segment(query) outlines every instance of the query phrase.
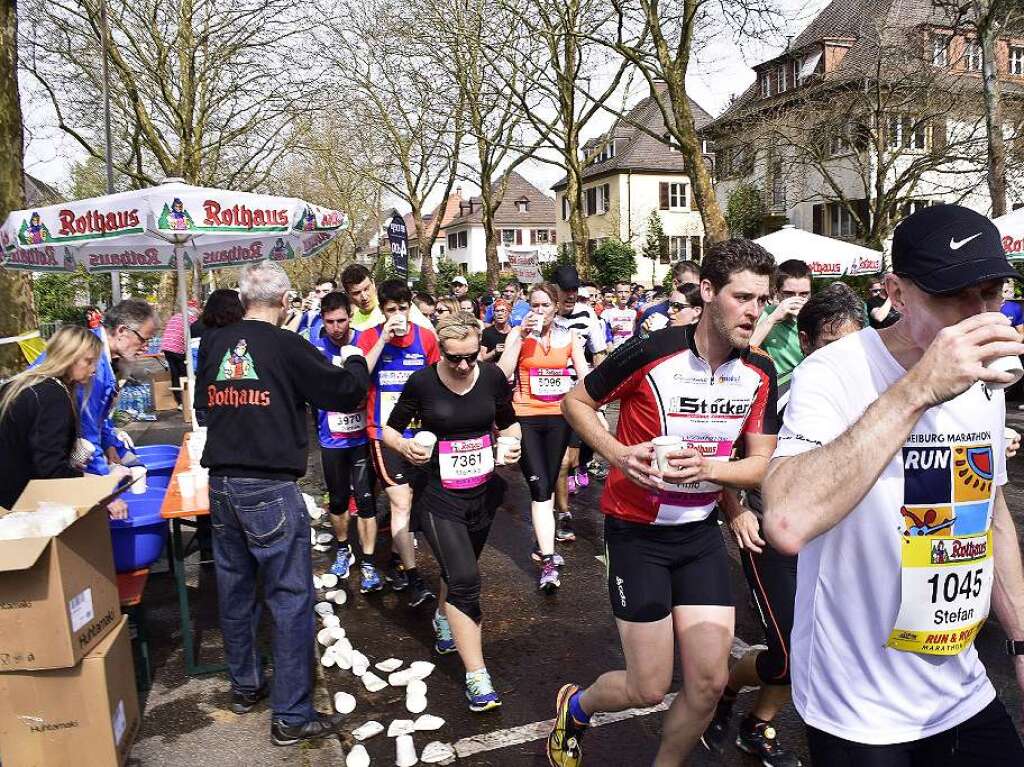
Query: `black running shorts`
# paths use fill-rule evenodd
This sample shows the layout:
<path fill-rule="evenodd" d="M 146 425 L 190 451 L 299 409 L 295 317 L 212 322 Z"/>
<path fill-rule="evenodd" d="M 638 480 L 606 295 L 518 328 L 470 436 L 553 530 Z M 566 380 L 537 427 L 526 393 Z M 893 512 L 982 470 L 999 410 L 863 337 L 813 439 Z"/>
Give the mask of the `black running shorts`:
<path fill-rule="evenodd" d="M 679 525 L 651 525 L 629 522 L 609 516 L 605 516 L 605 543 L 609 595 L 614 616 L 623 621 L 642 623 L 657 621 L 670 615 L 673 607 L 685 605 L 733 606 L 728 557 L 723 536 L 717 523 L 717 512 L 702 521 Z"/>

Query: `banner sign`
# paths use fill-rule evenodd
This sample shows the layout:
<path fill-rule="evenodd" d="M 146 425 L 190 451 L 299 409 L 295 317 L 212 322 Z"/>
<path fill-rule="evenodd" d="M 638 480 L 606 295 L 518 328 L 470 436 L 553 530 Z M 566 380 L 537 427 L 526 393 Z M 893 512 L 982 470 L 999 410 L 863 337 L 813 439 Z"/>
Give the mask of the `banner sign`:
<path fill-rule="evenodd" d="M 402 279 L 408 279 L 408 245 L 407 228 L 403 218 L 396 213 L 388 225 L 388 237 L 393 265 Z"/>
<path fill-rule="evenodd" d="M 507 251 L 509 263 L 515 274 L 517 280 L 521 283 L 531 285 L 541 281 L 541 274 L 539 264 L 538 254 L 536 250 L 522 251 L 515 251 L 511 249 Z"/>

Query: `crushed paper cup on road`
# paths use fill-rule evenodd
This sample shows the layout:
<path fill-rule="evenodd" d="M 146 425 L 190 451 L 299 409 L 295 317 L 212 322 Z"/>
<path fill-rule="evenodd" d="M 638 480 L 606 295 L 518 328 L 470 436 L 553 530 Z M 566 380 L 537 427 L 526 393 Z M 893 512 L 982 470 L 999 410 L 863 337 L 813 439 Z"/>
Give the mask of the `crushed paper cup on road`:
<path fill-rule="evenodd" d="M 334 541 L 334 537 L 331 533 L 325 532 L 317 534 L 316 539 L 317 537 L 316 543 L 321 544 L 329 544 Z"/>
<path fill-rule="evenodd" d="M 1024 377 L 1024 367 L 1019 356 L 1012 355 L 1002 357 L 995 359 L 986 365 L 991 370 L 1012 374 L 1014 378 L 1010 383 L 987 383 L 988 389 L 1004 389 L 1011 386 Z"/>
<path fill-rule="evenodd" d="M 405 669 L 400 671 L 394 672 L 389 675 L 388 680 L 389 685 L 396 687 L 406 686 L 413 677 L 410 669 Z"/>
<path fill-rule="evenodd" d="M 328 630 L 332 639 L 336 642 L 346 638 L 346 633 L 345 629 L 340 626 L 336 626 L 334 627 L 329 627 Z"/>
<path fill-rule="evenodd" d="M 420 714 L 426 710 L 428 704 L 426 696 L 415 695 L 407 693 L 405 705 L 407 710 L 412 714 Z"/>
<path fill-rule="evenodd" d="M 338 584 L 339 579 L 337 575 L 328 572 L 321 575 L 320 578 L 322 586 L 326 589 L 334 589 Z"/>
<path fill-rule="evenodd" d="M 312 547 L 314 551 L 321 552 L 326 552 L 330 550 L 330 545 L 325 545 L 317 544 Z"/>
<path fill-rule="evenodd" d="M 334 705 L 335 709 L 338 713 L 346 715 L 352 712 L 356 707 L 356 698 L 348 692 L 340 691 L 334 695 Z"/>
<path fill-rule="evenodd" d="M 387 658 L 389 659 L 376 663 L 374 667 L 381 672 L 388 673 L 395 671 L 400 668 L 403 662 L 401 660 L 394 658 Z"/>
<path fill-rule="evenodd" d="M 358 741 L 367 740 L 383 732 L 385 728 L 379 721 L 371 720 L 352 731 L 352 737 Z"/>
<path fill-rule="evenodd" d="M 414 742 L 412 736 L 408 735 L 401 735 L 396 738 L 396 767 L 412 767 L 418 763 Z"/>
<path fill-rule="evenodd" d="M 335 604 L 340 606 L 346 604 L 348 598 L 347 593 L 344 589 L 340 589 L 335 591 L 331 599 Z"/>
<path fill-rule="evenodd" d="M 336 664 L 336 656 L 331 647 L 327 647 L 321 655 L 320 662 L 323 667 L 328 668 Z"/>
<path fill-rule="evenodd" d="M 361 679 L 366 689 L 372 693 L 385 689 L 388 685 L 385 681 L 372 672 L 368 671 L 361 675 Z"/>
<path fill-rule="evenodd" d="M 313 586 L 315 590 L 319 590 L 322 588 L 322 584 L 319 575 L 313 575 Z"/>
<path fill-rule="evenodd" d="M 364 746 L 357 744 L 349 752 L 346 757 L 345 767 L 367 767 L 371 764 L 370 757 Z"/>
<path fill-rule="evenodd" d="M 437 741 L 428 743 L 424 748 L 420 756 L 420 760 L 426 764 L 438 764 L 454 758 L 456 755 L 454 750 L 451 745 Z"/>
<path fill-rule="evenodd" d="M 430 714 L 423 714 L 416 719 L 414 723 L 414 729 L 417 731 L 434 731 L 439 729 L 446 723 L 443 718 Z"/>
<path fill-rule="evenodd" d="M 352 657 L 353 651 L 350 645 L 346 647 L 341 647 L 339 643 L 333 646 L 336 660 L 336 665 L 343 670 L 350 670 L 352 667 Z"/>
<path fill-rule="evenodd" d="M 391 722 L 387 731 L 387 737 L 398 737 L 398 736 L 411 734 L 414 730 L 414 724 L 412 720 L 408 719 L 398 719 Z"/>
<path fill-rule="evenodd" d="M 407 686 L 407 695 L 421 697 L 425 697 L 427 694 L 427 685 L 420 679 L 411 679 Z"/>
<path fill-rule="evenodd" d="M 322 623 L 323 627 L 328 628 L 340 626 L 340 618 L 333 614 L 322 615 Z"/>
<path fill-rule="evenodd" d="M 410 678 L 422 680 L 430 676 L 436 665 L 427 661 L 415 661 L 409 666 Z"/>
<path fill-rule="evenodd" d="M 329 628 L 322 628 L 317 634 L 317 642 L 324 647 L 331 645 L 336 640 L 330 635 L 331 629 Z"/>
<path fill-rule="evenodd" d="M 330 602 L 322 601 L 315 604 L 313 609 L 318 615 L 323 616 L 333 614 L 334 610 L 334 606 Z"/>
<path fill-rule="evenodd" d="M 356 676 L 362 676 L 368 671 L 369 665 L 369 660 L 366 655 L 355 649 L 352 653 L 352 673 Z"/>

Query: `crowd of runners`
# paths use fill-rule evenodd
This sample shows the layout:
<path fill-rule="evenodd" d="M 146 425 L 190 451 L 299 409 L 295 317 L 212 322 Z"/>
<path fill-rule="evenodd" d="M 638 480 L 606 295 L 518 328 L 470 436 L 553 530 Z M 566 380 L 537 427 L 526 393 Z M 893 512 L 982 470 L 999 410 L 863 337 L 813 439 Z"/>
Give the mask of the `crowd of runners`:
<path fill-rule="evenodd" d="M 205 311 L 194 405 L 207 424 L 206 450 L 220 618 L 237 714 L 270 695 L 273 743 L 285 745 L 336 732 L 341 718 L 312 709 L 313 593 L 307 511 L 296 483 L 307 469 L 309 406 L 313 408 L 336 548 L 331 572 L 368 595 L 386 588 L 403 594 L 432 623 L 437 654 L 457 654 L 464 670 L 469 710 L 486 713 L 503 703 L 488 669 L 480 555 L 513 474 L 496 469 L 517 466 L 530 493 L 529 514 L 539 601 L 561 588 L 564 562 L 557 549 L 575 540 L 569 497 L 592 480 L 605 482 L 600 502 L 609 600 L 625 659 L 594 680 L 563 680 L 545 752 L 553 767 L 603 764 L 600 755 L 583 756 L 592 716 L 662 703 L 679 660 L 683 682 L 663 719 L 656 767 L 680 766 L 699 744 L 718 754 L 734 745 L 772 767 L 800 765 L 773 726 L 777 713 L 791 700 L 804 723 L 812 763 L 828 767 L 1022 766 L 1024 747 L 972 644 L 992 608 L 1005 634 L 1018 681 L 1024 687 L 1024 576 L 1017 536 L 1005 499 L 1006 461 L 1020 443 L 1005 422 L 1005 388 L 1020 377 L 1022 318 L 1002 308 L 1005 286 L 1017 278 L 991 221 L 960 206 L 934 206 L 909 216 L 894 231 L 891 272 L 872 284 L 866 301 L 841 281 L 816 289 L 802 260 L 778 262 L 757 243 L 734 238 L 708 247 L 701 262 L 673 265 L 671 290 L 658 293 L 623 282 L 600 290 L 563 264 L 549 281 L 523 287 L 513 280 L 481 303 L 459 276 L 446 297 L 413 292 L 402 279 L 375 283 L 368 269 L 355 264 L 296 302 L 285 270 L 269 260 L 244 267 L 238 288 L 244 318 Z M 734 538 L 765 643 L 729 666 L 738 595 L 731 592 L 726 536 Z M 104 320 L 103 343 L 129 358 L 157 329 L 154 317 L 114 307 Z M 273 619 L 274 675 L 266 681 L 254 639 L 260 618 L 256 581 Z M 758 687 L 753 708 L 737 723 L 730 721 L 738 693 Z M 421 574 L 416 559 L 432 555 L 442 575 L 438 589 Z"/>

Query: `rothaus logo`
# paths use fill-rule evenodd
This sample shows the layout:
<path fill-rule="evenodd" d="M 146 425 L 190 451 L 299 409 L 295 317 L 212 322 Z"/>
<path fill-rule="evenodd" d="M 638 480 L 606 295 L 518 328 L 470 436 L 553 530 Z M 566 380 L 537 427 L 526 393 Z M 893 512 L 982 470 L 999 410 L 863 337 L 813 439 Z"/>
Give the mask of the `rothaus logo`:
<path fill-rule="evenodd" d="M 670 412 L 684 415 L 733 416 L 744 416 L 749 412 L 751 405 L 751 400 L 739 400 L 728 398 L 705 399 L 698 397 L 672 397 Z"/>

